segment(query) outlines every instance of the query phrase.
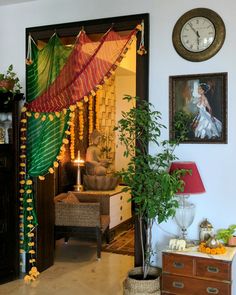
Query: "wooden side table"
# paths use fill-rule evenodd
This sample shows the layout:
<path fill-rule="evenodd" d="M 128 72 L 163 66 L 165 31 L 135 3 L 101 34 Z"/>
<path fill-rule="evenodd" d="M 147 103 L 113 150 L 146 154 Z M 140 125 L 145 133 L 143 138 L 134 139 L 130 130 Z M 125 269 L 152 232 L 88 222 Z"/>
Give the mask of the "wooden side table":
<path fill-rule="evenodd" d="M 226 295 L 231 295 L 232 281 L 232 270 L 231 268 L 233 259 L 236 252 L 236 248 L 227 248 L 226 254 L 220 255 L 210 255 L 198 252 L 196 246 L 190 250 L 182 251 L 163 251 L 162 258 L 163 271 L 162 278 L 162 289 L 161 294 L 170 294 L 175 295 L 179 294 L 186 295 L 207 295 L 211 294 Z"/>

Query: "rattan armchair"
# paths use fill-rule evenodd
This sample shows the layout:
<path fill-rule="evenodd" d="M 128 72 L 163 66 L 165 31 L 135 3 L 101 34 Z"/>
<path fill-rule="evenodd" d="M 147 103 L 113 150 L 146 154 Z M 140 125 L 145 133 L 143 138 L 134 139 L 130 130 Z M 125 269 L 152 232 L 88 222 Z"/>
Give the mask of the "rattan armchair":
<path fill-rule="evenodd" d="M 58 195 L 54 198 L 55 206 L 55 231 L 56 235 L 72 236 L 77 235 L 87 235 L 91 236 L 91 234 L 96 237 L 97 245 L 97 258 L 101 259 L 102 235 L 105 234 L 107 243 L 108 241 L 109 217 L 108 215 L 101 215 L 100 203 L 96 202 L 90 202 L 89 199 L 85 202 L 84 200 L 77 203 L 67 203 L 63 201 L 67 197 L 68 193 Z"/>

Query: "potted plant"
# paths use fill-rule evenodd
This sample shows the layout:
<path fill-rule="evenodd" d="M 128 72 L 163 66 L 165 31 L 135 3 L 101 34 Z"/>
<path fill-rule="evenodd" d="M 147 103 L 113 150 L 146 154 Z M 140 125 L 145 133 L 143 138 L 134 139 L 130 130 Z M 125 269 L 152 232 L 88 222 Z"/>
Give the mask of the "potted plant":
<path fill-rule="evenodd" d="M 20 93 L 21 88 L 22 88 L 19 82 L 19 79 L 17 75 L 13 70 L 13 65 L 11 64 L 8 68 L 6 72 L 7 73 L 0 73 L 0 91 L 3 92 L 7 92 Z"/>
<path fill-rule="evenodd" d="M 166 140 L 161 141 L 161 132 L 163 128 L 167 128 L 161 123 L 161 116 L 160 112 L 154 110 L 153 105 L 144 100 L 126 95 L 123 100 L 131 101 L 133 98 L 136 103 L 128 112 L 122 112 L 122 117 L 115 128 L 118 133 L 120 143 L 125 146 L 124 156 L 129 158 L 128 169 L 123 169 L 118 173 L 122 178 L 124 183 L 127 185 L 123 190 L 130 190 L 132 200 L 135 206 L 135 213 L 138 219 L 140 226 L 140 243 L 142 251 L 142 268 L 138 270 L 138 275 L 135 269 L 128 274 L 134 278 L 127 278 L 124 283 L 124 294 L 136 294 L 135 291 L 129 291 L 132 287 L 132 280 L 138 283 L 137 291 L 142 292 L 146 294 L 144 289 L 139 289 L 144 287 L 143 282 L 150 282 L 149 278 L 153 278 L 154 273 L 158 275 L 158 272 L 154 272 L 151 266 L 151 257 L 153 253 L 152 244 L 152 230 L 154 222 L 160 223 L 175 215 L 175 210 L 178 206 L 175 196 L 175 192 L 183 190 L 184 183 L 180 178 L 187 172 L 183 170 L 177 170 L 170 174 L 168 169 L 171 161 L 175 160 L 174 150 L 178 142 Z M 148 154 L 148 144 L 158 152 L 154 155 Z M 157 283 L 149 292 L 155 292 L 158 287 Z M 150 275 L 150 268 L 152 273 Z"/>
<path fill-rule="evenodd" d="M 236 229 L 236 225 L 233 224 L 226 229 L 219 229 L 216 234 L 216 238 L 219 240 L 220 240 L 225 244 L 231 246 L 236 246 L 236 236 L 234 236 Z"/>

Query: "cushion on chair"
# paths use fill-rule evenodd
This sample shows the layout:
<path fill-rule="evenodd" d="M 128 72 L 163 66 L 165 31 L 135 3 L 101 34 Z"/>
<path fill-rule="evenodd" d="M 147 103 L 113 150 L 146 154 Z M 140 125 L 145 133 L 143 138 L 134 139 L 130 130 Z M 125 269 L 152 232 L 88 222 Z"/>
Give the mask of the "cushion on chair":
<path fill-rule="evenodd" d="M 60 194 L 54 197 L 54 202 L 59 202 L 63 200 L 63 199 L 67 197 L 67 193 L 60 193 Z"/>
<path fill-rule="evenodd" d="M 54 202 L 60 202 L 72 204 L 76 204 L 80 203 L 78 198 L 71 192 L 67 192 L 69 193 L 62 193 L 54 197 Z"/>
<path fill-rule="evenodd" d="M 76 204 L 80 203 L 78 199 L 73 193 L 69 192 L 68 192 L 65 198 L 61 200 L 62 202 L 72 204 Z"/>

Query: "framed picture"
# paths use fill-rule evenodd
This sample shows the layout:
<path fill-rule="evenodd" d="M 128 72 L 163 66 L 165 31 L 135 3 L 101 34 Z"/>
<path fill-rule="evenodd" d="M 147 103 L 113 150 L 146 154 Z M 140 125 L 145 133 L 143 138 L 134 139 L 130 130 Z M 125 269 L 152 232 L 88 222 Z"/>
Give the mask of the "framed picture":
<path fill-rule="evenodd" d="M 182 135 L 181 142 L 188 143 L 227 143 L 227 73 L 220 73 L 198 74 L 191 75 L 169 76 L 169 82 L 170 121 L 170 139 L 177 139 Z"/>

